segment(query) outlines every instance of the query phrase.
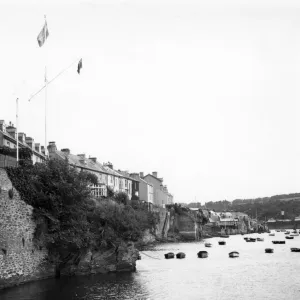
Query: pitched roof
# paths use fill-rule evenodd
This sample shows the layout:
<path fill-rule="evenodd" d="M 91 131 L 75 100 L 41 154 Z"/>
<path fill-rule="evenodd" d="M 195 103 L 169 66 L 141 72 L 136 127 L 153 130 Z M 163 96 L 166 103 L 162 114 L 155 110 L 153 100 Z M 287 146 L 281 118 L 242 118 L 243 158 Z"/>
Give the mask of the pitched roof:
<path fill-rule="evenodd" d="M 142 178 L 144 179 L 148 176 L 150 176 L 161 182 L 163 182 L 163 178 L 158 178 L 154 176 L 151 174 L 148 174 Z"/>
<path fill-rule="evenodd" d="M 70 164 L 74 166 L 92 170 L 92 171 L 104 173 L 110 175 L 112 174 L 112 172 L 108 172 L 99 162 L 95 162 L 92 160 L 88 158 L 83 159 L 78 156 L 73 154 L 69 154 L 65 152 L 56 150 L 55 152 L 59 157 L 63 159 L 67 159 Z"/>
<path fill-rule="evenodd" d="M 34 154 L 45 160 L 46 158 L 46 156 L 41 152 L 36 151 L 34 148 L 29 147 L 29 145 L 18 140 L 18 145 L 21 145 L 21 147 L 26 148 L 28 148 L 32 150 L 33 154 Z M 15 138 L 13 137 L 8 133 L 0 130 L 0 133 L 4 135 L 2 136 L 5 136 L 5 138 L 16 144 L 17 143 Z"/>
<path fill-rule="evenodd" d="M 77 155 L 66 153 L 68 152 L 60 151 L 56 150 L 55 152 L 60 158 L 64 159 L 68 159 L 68 162 L 72 165 L 82 168 L 90 170 L 96 172 L 114 176 L 118 177 L 127 178 L 131 180 L 135 180 L 127 176 L 125 176 L 119 172 L 116 171 L 107 166 L 102 165 L 102 164 L 97 161 L 96 162 L 89 158 L 84 158 L 84 159 Z"/>
<path fill-rule="evenodd" d="M 138 182 L 140 181 L 130 176 L 127 172 L 119 170 L 118 169 L 118 173 L 122 175 L 124 177 L 130 180 Z"/>

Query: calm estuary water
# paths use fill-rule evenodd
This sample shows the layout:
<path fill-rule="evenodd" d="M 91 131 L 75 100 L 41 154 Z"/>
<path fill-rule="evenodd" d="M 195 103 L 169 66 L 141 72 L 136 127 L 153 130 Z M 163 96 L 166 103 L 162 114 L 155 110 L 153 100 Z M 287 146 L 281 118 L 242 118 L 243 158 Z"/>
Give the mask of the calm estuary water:
<path fill-rule="evenodd" d="M 106 299 L 145 299 L 158 300 L 179 299 L 216 300 L 249 299 L 300 300 L 300 253 L 294 253 L 290 251 L 291 247 L 300 247 L 300 235 L 292 240 L 286 240 L 286 244 L 280 245 L 273 245 L 271 240 L 285 240 L 285 234 L 277 231 L 275 237 L 271 237 L 267 233 L 261 234 L 252 234 L 251 237 L 264 237 L 264 242 L 247 243 L 242 235 L 232 236 L 226 240 L 227 244 L 223 246 L 218 245 L 219 237 L 206 240 L 213 244 L 212 248 L 204 248 L 204 242 L 165 244 L 157 246 L 152 250 L 140 253 L 143 259 L 137 262 L 137 271 L 133 273 L 87 276 L 83 277 L 44 280 L 1 291 L 0 292 L 0 300 L 56 300 L 83 299 L 87 300 Z M 171 251 L 176 253 L 181 251 L 186 253 L 186 259 L 164 259 L 164 253 Z M 200 259 L 196 257 L 199 250 L 206 250 L 210 253 L 208 259 Z M 230 259 L 227 254 L 234 250 L 240 252 L 240 258 Z M 264 249 L 268 247 L 274 248 L 274 254 L 265 254 Z"/>

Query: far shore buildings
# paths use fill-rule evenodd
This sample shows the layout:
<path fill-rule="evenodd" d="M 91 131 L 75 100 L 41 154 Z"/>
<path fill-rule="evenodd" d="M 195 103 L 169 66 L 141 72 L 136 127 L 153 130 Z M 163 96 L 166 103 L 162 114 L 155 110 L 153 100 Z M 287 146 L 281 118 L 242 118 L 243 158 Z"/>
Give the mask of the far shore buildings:
<path fill-rule="evenodd" d="M 149 205 L 163 206 L 173 203 L 173 196 L 168 192 L 167 187 L 162 185 L 162 179 L 158 179 L 152 175 L 150 176 L 144 176 L 143 173 L 129 173 L 129 171 L 115 170 L 110 162 L 102 164 L 98 162 L 96 157 L 88 157 L 84 154 L 76 154 L 78 155 L 71 154 L 70 149 L 65 149 L 57 150 L 55 142 L 50 142 L 47 148 L 48 150 L 50 159 L 56 159 L 67 160 L 70 165 L 82 170 L 90 172 L 96 175 L 98 179 L 98 186 L 90 186 L 95 197 L 107 196 L 107 189 L 109 188 L 114 192 L 125 192 L 128 196 L 130 200 L 138 200 L 142 202 L 149 203 Z M 157 175 L 154 171 L 153 173 Z"/>
<path fill-rule="evenodd" d="M 18 138 L 17 135 L 17 129 L 12 123 L 6 124 L 4 120 L 0 120 L 0 147 L 7 147 L 11 149 L 17 149 L 17 139 L 20 150 L 22 148 L 27 148 L 31 149 L 32 153 L 31 159 L 33 163 L 40 162 L 46 160 L 45 150 L 44 146 L 41 146 L 40 143 L 35 143 L 34 139 L 25 135 L 27 134 L 18 131 Z M 0 166 L 6 166 L 11 165 L 11 166 L 16 164 L 16 159 L 11 157 L 12 158 L 4 158 L 4 156 L 0 154 Z"/>

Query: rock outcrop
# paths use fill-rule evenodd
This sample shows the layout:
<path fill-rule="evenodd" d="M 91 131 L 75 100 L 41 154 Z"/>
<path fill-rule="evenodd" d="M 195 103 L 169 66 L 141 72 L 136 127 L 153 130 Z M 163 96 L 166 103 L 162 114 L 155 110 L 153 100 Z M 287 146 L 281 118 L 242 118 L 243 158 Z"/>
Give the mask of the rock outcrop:
<path fill-rule="evenodd" d="M 136 261 L 138 258 L 139 253 L 132 242 L 126 243 L 124 242 L 115 248 L 108 249 L 104 249 L 97 251 L 87 250 L 72 258 L 63 266 L 60 271 L 60 275 L 65 275 L 69 276 L 74 275 L 84 275 L 100 273 L 116 272 L 129 271 L 136 271 Z"/>

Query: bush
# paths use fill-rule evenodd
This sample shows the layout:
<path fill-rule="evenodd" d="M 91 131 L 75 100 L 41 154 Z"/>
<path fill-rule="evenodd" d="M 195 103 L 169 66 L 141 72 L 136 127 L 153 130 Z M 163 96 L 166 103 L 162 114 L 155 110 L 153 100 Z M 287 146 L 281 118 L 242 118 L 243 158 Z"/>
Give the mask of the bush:
<path fill-rule="evenodd" d="M 128 205 L 129 201 L 129 199 L 128 195 L 124 192 L 119 192 L 115 194 L 114 198 L 117 203 L 121 204 Z"/>
<path fill-rule="evenodd" d="M 64 262 L 69 255 L 79 253 L 82 249 L 108 247 L 113 247 L 122 240 L 137 240 L 142 236 L 144 229 L 155 227 L 155 215 L 143 209 L 134 209 L 128 205 L 128 196 L 124 193 L 118 193 L 114 198 L 97 200 L 92 197 L 89 184 L 97 184 L 97 177 L 84 171 L 79 172 L 74 168 L 69 166 L 66 161 L 51 160 L 41 164 L 22 166 L 15 168 L 7 168 L 7 172 L 14 186 L 18 191 L 23 200 L 34 207 L 34 218 L 37 225 L 35 235 L 35 242 L 38 247 L 46 246 L 49 251 L 49 260 L 58 263 Z"/>

